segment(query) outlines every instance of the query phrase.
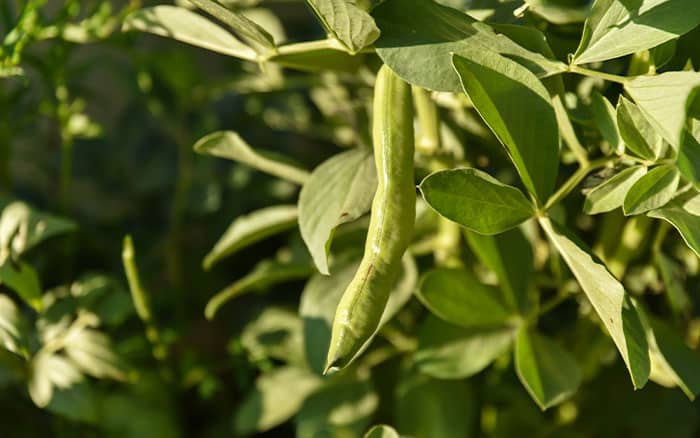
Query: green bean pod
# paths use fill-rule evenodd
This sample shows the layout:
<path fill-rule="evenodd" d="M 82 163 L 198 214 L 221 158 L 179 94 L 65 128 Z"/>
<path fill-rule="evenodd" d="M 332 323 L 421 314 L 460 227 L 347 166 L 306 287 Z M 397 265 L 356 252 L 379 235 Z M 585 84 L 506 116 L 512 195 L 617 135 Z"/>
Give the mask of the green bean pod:
<path fill-rule="evenodd" d="M 377 191 L 373 200 L 369 228 L 362 260 L 354 277 L 344 293 L 336 310 L 326 365 L 326 371 L 344 367 L 356 356 L 366 342 L 377 330 L 392 288 L 401 269 L 401 259 L 409 244 L 414 226 L 416 196 L 413 170 L 414 154 L 413 112 L 411 87 L 384 65 L 379 71 L 376 80 L 373 107 L 373 147 L 378 179 Z"/>

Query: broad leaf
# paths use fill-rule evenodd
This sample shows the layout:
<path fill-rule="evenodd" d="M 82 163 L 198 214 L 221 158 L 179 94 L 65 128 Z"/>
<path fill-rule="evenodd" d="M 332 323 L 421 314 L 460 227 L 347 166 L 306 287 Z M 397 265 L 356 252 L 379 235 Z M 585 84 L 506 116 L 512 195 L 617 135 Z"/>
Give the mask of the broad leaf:
<path fill-rule="evenodd" d="M 619 151 L 622 145 L 622 141 L 617 123 L 617 117 L 615 109 L 608 99 L 595 90 L 591 95 L 591 108 L 595 122 L 603 137 L 608 143 L 613 151 Z"/>
<path fill-rule="evenodd" d="M 620 135 L 625 144 L 626 148 L 638 156 L 648 160 L 653 161 L 659 158 L 661 154 L 663 146 L 663 139 L 659 136 L 654 128 L 647 120 L 643 113 L 637 106 L 621 95 L 618 102 L 617 113 L 617 123 Z"/>
<path fill-rule="evenodd" d="M 32 400 L 37 406 L 42 408 L 47 406 L 52 398 L 55 387 L 65 389 L 70 387 L 84 379 L 78 368 L 75 364 L 61 356 L 41 350 L 32 359 L 30 363 L 30 372 L 28 386 L 29 394 Z"/>
<path fill-rule="evenodd" d="M 524 328 L 519 331 L 515 348 L 515 363 L 516 371 L 521 382 L 538 405 L 543 410 L 560 403 L 575 393 L 581 382 L 581 375 L 575 359 L 557 343 L 533 331 Z"/>
<path fill-rule="evenodd" d="M 430 206 L 441 215 L 471 230 L 481 234 L 491 235 L 503 232 L 534 216 L 535 212 L 533 206 L 517 188 L 503 184 L 486 173 L 472 168 L 463 168 L 436 172 L 426 177 L 421 183 L 419 187 L 423 197 Z"/>
<path fill-rule="evenodd" d="M 304 337 L 306 357 L 310 368 L 319 374 L 323 371 L 331 335 L 331 329 L 337 306 L 344 292 L 354 276 L 360 261 L 355 258 L 347 258 L 336 261 L 332 275 L 328 276 L 317 274 L 310 279 L 302 293 L 299 312 L 304 322 Z M 402 260 L 402 270 L 392 291 L 383 314 L 377 331 L 396 314 L 411 297 L 417 282 L 417 268 L 411 255 L 407 251 Z M 372 343 L 372 336 L 361 349 L 358 355 Z"/>
<path fill-rule="evenodd" d="M 215 263 L 256 242 L 294 227 L 297 223 L 298 211 L 296 205 L 278 205 L 261 209 L 239 217 L 234 220 L 217 242 L 214 247 L 204 258 L 203 265 L 205 270 L 209 270 Z"/>
<path fill-rule="evenodd" d="M 608 212 L 622 206 L 627 193 L 634 184 L 647 173 L 647 168 L 643 166 L 632 166 L 616 174 L 591 190 L 586 196 L 583 208 L 584 212 L 590 215 Z"/>
<path fill-rule="evenodd" d="M 308 179 L 309 175 L 308 172 L 297 167 L 280 160 L 275 157 L 271 157 L 269 153 L 263 153 L 252 148 L 240 137 L 238 133 L 231 131 L 220 131 L 209 134 L 198 141 L 194 146 L 194 150 L 199 153 L 232 160 L 242 163 L 256 169 L 300 185 L 304 184 Z"/>
<path fill-rule="evenodd" d="M 657 318 L 649 317 L 647 324 L 647 330 L 650 347 L 656 354 L 652 354 L 652 377 L 656 373 L 662 373 L 670 377 L 673 382 L 680 387 L 691 401 L 700 393 L 700 359 L 692 349 L 688 347 L 681 336 L 665 323 Z"/>
<path fill-rule="evenodd" d="M 624 200 L 623 207 L 625 215 L 634 215 L 639 214 L 662 207 L 674 197 L 680 180 L 678 171 L 676 167 L 672 165 L 661 165 L 651 170 L 631 186 Z"/>
<path fill-rule="evenodd" d="M 346 46 L 351 53 L 355 53 L 374 42 L 379 36 L 379 30 L 376 25 L 373 18 L 365 11 L 356 5 L 355 0 L 306 0 L 314 11 L 324 27 L 328 32 Z"/>
<path fill-rule="evenodd" d="M 381 32 L 381 36 L 375 43 L 377 54 L 397 75 L 408 82 L 431 90 L 459 92 L 461 87 L 452 67 L 452 54 L 461 54 L 465 52 L 486 51 L 493 54 L 498 53 L 517 59 L 540 77 L 564 71 L 566 67 L 563 63 L 545 58 L 540 54 L 529 51 L 505 36 L 497 34 L 492 28 L 457 10 L 439 4 L 430 0 L 388 0 L 376 7 L 372 13 Z"/>
<path fill-rule="evenodd" d="M 576 64 L 588 63 L 616 58 L 654 47 L 680 36 L 696 27 L 700 22 L 700 11 L 695 0 L 596 0 L 590 15 L 585 24 L 582 38 L 574 58 Z"/>
<path fill-rule="evenodd" d="M 137 30 L 170 38 L 199 47 L 246 60 L 256 60 L 257 54 L 253 49 L 243 43 L 230 33 L 216 24 L 196 13 L 185 8 L 167 5 L 160 5 L 141 9 L 127 16 L 123 24 L 123 31 Z"/>
<path fill-rule="evenodd" d="M 45 240 L 58 235 L 76 230 L 76 225 L 71 221 L 51 215 L 39 212 L 22 202 L 12 202 L 4 208 L 0 217 L 0 248 L 7 249 L 16 254 L 20 255 L 34 247 Z"/>
<path fill-rule="evenodd" d="M 364 436 L 364 438 L 399 438 L 398 433 L 391 426 L 385 425 L 376 425 L 371 428 Z"/>
<path fill-rule="evenodd" d="M 397 391 L 395 414 L 397 431 L 402 435 L 414 437 L 469 437 L 478 423 L 478 405 L 472 389 L 467 380 L 439 380 L 414 371 L 405 373 L 401 378 Z"/>
<path fill-rule="evenodd" d="M 293 367 L 281 367 L 260 376 L 255 383 L 255 387 L 251 393 L 247 395 L 241 406 L 236 412 L 234 420 L 234 427 L 238 435 L 247 435 L 268 430 L 290 419 L 301 407 L 305 399 L 322 384 L 321 379 L 312 373 L 302 369 Z"/>
<path fill-rule="evenodd" d="M 495 236 L 487 236 L 472 232 L 465 232 L 470 247 L 483 263 L 495 273 L 504 296 L 511 308 L 523 314 L 529 309 L 528 291 L 534 272 L 533 250 L 531 244 L 525 237 L 520 229 L 515 228 Z"/>
<path fill-rule="evenodd" d="M 333 39 L 325 39 L 323 40 L 305 42 L 280 46 L 275 54 L 269 56 L 268 60 L 276 63 L 282 66 L 299 70 L 311 72 L 316 72 L 324 70 L 349 71 L 355 71 L 362 63 L 362 57 L 348 54 L 346 49 Z"/>
<path fill-rule="evenodd" d="M 648 216 L 665 220 L 675 227 L 679 232 L 687 245 L 691 249 L 700 257 L 700 215 L 696 215 L 689 212 L 681 203 L 674 202 L 663 208 L 648 212 Z"/>
<path fill-rule="evenodd" d="M 235 12 L 221 5 L 214 0 L 188 0 L 192 3 L 228 26 L 249 42 L 256 46 L 263 52 L 267 52 L 274 51 L 275 47 L 274 38 L 263 28 L 239 12 Z"/>
<path fill-rule="evenodd" d="M 525 3 L 529 6 L 529 10 L 541 16 L 551 23 L 558 24 L 582 23 L 588 17 L 590 7 L 587 2 L 565 2 L 554 0 L 525 0 Z"/>
<path fill-rule="evenodd" d="M 679 150 L 682 143 L 683 133 L 687 115 L 687 109 L 700 86 L 700 73 L 684 71 L 686 72 L 668 72 L 653 76 L 641 76 L 625 83 L 625 89 L 661 135 L 673 146 L 675 150 Z M 694 7 L 693 9 L 700 14 L 700 8 Z"/>
<path fill-rule="evenodd" d="M 418 333 L 418 347 L 414 355 L 414 361 L 422 373 L 441 379 L 461 379 L 474 375 L 485 368 L 510 348 L 515 332 L 512 327 L 482 328 L 464 328 L 447 323 L 436 317 L 430 315 L 420 327 Z"/>
<path fill-rule="evenodd" d="M 334 156 L 318 166 L 302 189 L 299 198 L 299 224 L 302 236 L 319 271 L 329 276 L 328 256 L 334 231 L 341 224 L 353 221 L 369 211 L 376 188 L 376 170 L 372 152 L 364 149 L 357 148 Z"/>
<path fill-rule="evenodd" d="M 7 258 L 0 268 L 0 283 L 15 291 L 21 298 L 36 310 L 41 310 L 43 305 L 41 299 L 42 291 L 38 275 L 35 269 L 31 266 L 23 262 L 16 263 Z"/>
<path fill-rule="evenodd" d="M 548 218 L 540 218 L 540 224 L 572 272 L 615 343 L 629 371 L 635 388 L 642 388 L 647 382 L 650 370 L 650 362 L 647 341 L 637 311 L 631 304 L 622 285 L 612 275 L 605 266 L 592 255 L 590 251 L 566 230 Z"/>
<path fill-rule="evenodd" d="M 418 298 L 431 312 L 446 321 L 466 328 L 479 327 L 494 327 L 514 322 L 514 312 L 505 305 L 497 288 L 483 284 L 472 274 L 464 269 L 455 269 L 439 268 L 427 272 L 421 280 L 417 293 Z"/>
<path fill-rule="evenodd" d="M 103 378 L 107 377 L 122 380 L 126 377 L 120 359 L 112 349 L 110 342 L 106 335 L 95 330 L 81 327 L 75 323 L 67 332 L 64 339 L 64 347 L 66 355 L 75 363 L 82 372 L 98 378 Z"/>
<path fill-rule="evenodd" d="M 694 184 L 696 188 L 700 188 L 700 144 L 696 138 L 690 132 L 686 132 L 682 146 L 680 149 L 678 159 L 676 164 L 682 176 Z"/>
<path fill-rule="evenodd" d="M 354 375 L 344 375 L 330 381 L 305 401 L 296 418 L 296 437 L 301 438 L 332 437 L 359 437 L 371 423 L 373 415 L 379 404 L 379 398 L 372 385 L 372 381 L 364 376 Z"/>
<path fill-rule="evenodd" d="M 543 201 L 552 193 L 558 171 L 559 135 L 556 115 L 547 90 L 534 74 L 516 62 L 489 51 L 465 50 L 458 56 L 453 56 L 453 62 L 465 92 L 469 97 L 477 111 L 507 150 L 525 186 L 538 200 Z"/>

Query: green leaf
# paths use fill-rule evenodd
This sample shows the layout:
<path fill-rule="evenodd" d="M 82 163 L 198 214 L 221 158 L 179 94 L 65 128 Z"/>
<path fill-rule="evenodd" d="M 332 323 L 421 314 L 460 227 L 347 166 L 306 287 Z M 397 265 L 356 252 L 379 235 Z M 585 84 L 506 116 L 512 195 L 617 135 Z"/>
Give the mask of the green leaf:
<path fill-rule="evenodd" d="M 333 275 L 327 276 L 316 274 L 310 279 L 302 293 L 299 312 L 304 322 L 304 337 L 306 357 L 310 368 L 319 374 L 323 372 L 331 336 L 331 329 L 337 306 L 344 292 L 354 276 L 359 264 L 357 257 L 349 257 L 335 261 Z M 417 282 L 417 268 L 412 257 L 407 251 L 402 260 L 402 270 L 396 281 L 381 319 L 377 331 L 395 315 L 411 297 Z M 359 354 L 371 344 L 373 337 L 371 337 L 360 350 Z"/>
<path fill-rule="evenodd" d="M 246 215 L 240 216 L 233 221 L 208 254 L 204 257 L 203 268 L 208 271 L 217 262 L 230 255 L 259 241 L 292 228 L 297 224 L 298 211 L 296 205 L 277 205 L 257 210 Z"/>
<path fill-rule="evenodd" d="M 38 275 L 35 269 L 28 264 L 23 262 L 15 263 L 8 259 L 0 267 L 0 284 L 4 284 L 8 287 L 13 290 L 26 302 L 36 310 L 40 311 L 43 306 L 41 298 L 42 296 L 42 291 Z"/>
<path fill-rule="evenodd" d="M 581 41 L 574 57 L 574 64 L 588 63 L 616 58 L 654 47 L 690 31 L 700 23 L 700 11 L 695 0 L 596 0 L 589 17 L 586 21 Z"/>
<path fill-rule="evenodd" d="M 700 216 L 690 213 L 681 203 L 674 202 L 663 208 L 648 212 L 648 216 L 655 218 L 662 219 L 668 222 L 676 228 L 689 248 L 693 250 L 698 257 L 700 257 Z"/>
<path fill-rule="evenodd" d="M 113 352 L 110 342 L 106 335 L 95 330 L 82 327 L 75 323 L 68 331 L 65 336 L 63 345 L 66 355 L 83 372 L 97 378 L 103 378 L 108 377 L 120 380 L 124 380 L 125 376 L 120 358 Z"/>
<path fill-rule="evenodd" d="M 679 152 L 678 159 L 676 164 L 682 176 L 694 184 L 696 188 L 700 188 L 700 144 L 696 138 L 689 132 L 686 132 L 682 146 Z"/>
<path fill-rule="evenodd" d="M 65 389 L 70 387 L 76 383 L 81 381 L 83 377 L 78 368 L 74 363 L 57 354 L 53 354 L 44 350 L 40 350 L 32 359 L 30 363 L 30 372 L 28 384 L 28 388 L 31 399 L 38 407 L 42 408 L 47 406 L 53 397 L 54 387 Z"/>
<path fill-rule="evenodd" d="M 446 321 L 466 328 L 481 327 L 494 327 L 514 322 L 514 313 L 502 301 L 498 288 L 480 283 L 476 277 L 465 269 L 457 269 L 437 268 L 428 272 L 422 277 L 417 292 L 417 296 L 426 307 L 434 314 Z"/>
<path fill-rule="evenodd" d="M 371 423 L 373 415 L 379 404 L 379 398 L 372 386 L 372 381 L 365 376 L 353 375 L 345 375 L 330 381 L 306 400 L 296 418 L 296 437 L 301 438 L 332 437 L 358 437 Z"/>
<path fill-rule="evenodd" d="M 354 56 L 347 53 L 347 49 L 343 48 L 335 39 L 327 39 L 323 40 L 284 45 L 279 47 L 277 52 L 267 59 L 282 66 L 308 72 L 316 72 L 325 70 L 342 71 L 356 71 L 362 64 L 363 56 Z"/>
<path fill-rule="evenodd" d="M 12 202 L 4 208 L 0 217 L 0 248 L 6 249 L 15 254 L 20 255 L 46 240 L 52 237 L 74 231 L 77 227 L 72 221 L 36 211 L 23 202 Z"/>
<path fill-rule="evenodd" d="M 243 328 L 240 335 L 240 343 L 248 354 L 248 360 L 253 363 L 260 363 L 269 359 L 278 360 L 287 364 L 305 367 L 303 336 L 303 323 L 298 314 L 285 308 L 276 306 L 268 306 L 252 321 Z"/>
<path fill-rule="evenodd" d="M 660 274 L 668 301 L 673 313 L 677 316 L 688 316 L 691 310 L 691 303 L 690 298 L 685 288 L 684 281 L 685 270 L 683 266 L 670 257 L 659 251 L 654 253 L 654 260 Z"/>
<path fill-rule="evenodd" d="M 562 402 L 576 392 L 581 382 L 581 375 L 575 359 L 557 343 L 533 331 L 524 328 L 519 331 L 515 348 L 515 363 L 516 371 L 521 382 L 531 396 L 543 411 Z"/>
<path fill-rule="evenodd" d="M 274 38 L 263 28 L 239 12 L 235 12 L 222 6 L 214 0 L 188 0 L 192 3 L 228 26 L 249 42 L 261 48 L 263 52 L 269 52 L 274 51 L 275 47 Z"/>
<path fill-rule="evenodd" d="M 19 310 L 13 301 L 6 294 L 0 294 L 0 346 L 14 353 L 19 354 L 22 344 L 22 319 Z"/>
<path fill-rule="evenodd" d="M 663 146 L 663 139 L 659 136 L 654 128 L 647 120 L 643 113 L 638 107 L 620 94 L 617 110 L 617 124 L 619 128 L 620 135 L 625 144 L 626 148 L 642 158 L 653 161 L 659 158 L 661 154 Z"/>
<path fill-rule="evenodd" d="M 380 33 L 372 17 L 365 11 L 356 5 L 355 0 L 306 0 L 311 7 L 328 33 L 337 39 L 348 48 L 351 53 L 356 53 L 371 44 L 378 38 Z"/>
<path fill-rule="evenodd" d="M 294 367 L 281 367 L 261 375 L 256 381 L 254 390 L 247 395 L 241 406 L 236 412 L 234 419 L 234 427 L 238 435 L 247 435 L 268 430 L 287 421 L 298 412 L 307 397 L 320 387 L 322 382 L 319 377 L 305 370 Z"/>
<path fill-rule="evenodd" d="M 647 173 L 647 168 L 643 166 L 632 166 L 616 174 L 591 190 L 586 196 L 583 209 L 584 212 L 590 215 L 608 212 L 622 206 L 625 198 L 631 187 L 641 178 Z"/>
<path fill-rule="evenodd" d="M 563 63 L 545 58 L 541 54 L 530 51 L 517 44 L 505 36 L 497 34 L 492 28 L 457 10 L 439 4 L 430 0 L 388 0 L 376 7 L 372 13 L 381 32 L 380 38 L 375 42 L 376 51 L 380 58 L 399 76 L 407 82 L 432 90 L 458 92 L 462 89 L 452 67 L 452 54 L 462 54 L 466 52 L 485 51 L 493 54 L 498 53 L 517 59 L 540 77 L 565 71 L 566 67 Z"/>
<path fill-rule="evenodd" d="M 682 139 L 687 116 L 687 110 L 700 86 L 700 73 L 684 71 L 685 72 L 669 72 L 651 76 L 639 76 L 625 83 L 625 89 L 663 138 L 671 144 L 675 150 L 679 150 L 682 143 Z M 700 11 L 700 8 L 694 7 L 694 11 Z"/>
<path fill-rule="evenodd" d="M 472 376 L 485 368 L 510 348 L 515 332 L 511 327 L 483 328 L 465 328 L 449 324 L 434 316 L 429 316 L 418 330 L 418 348 L 414 355 L 414 361 L 422 373 L 441 379 L 460 379 Z"/>
<path fill-rule="evenodd" d="M 529 6 L 529 10 L 542 17 L 548 21 L 555 24 L 567 24 L 584 22 L 588 16 L 590 7 L 587 2 L 565 2 L 554 0 L 525 0 L 525 3 Z"/>
<path fill-rule="evenodd" d="M 617 151 L 621 150 L 622 144 L 621 136 L 618 128 L 616 111 L 610 101 L 598 92 L 594 91 L 591 95 L 591 108 L 595 123 L 604 138 L 608 143 L 613 151 Z"/>
<path fill-rule="evenodd" d="M 534 263 L 532 246 L 520 229 L 515 228 L 495 236 L 487 236 L 472 232 L 466 231 L 465 234 L 471 249 L 484 264 L 495 273 L 504 296 L 511 308 L 523 314 L 529 309 L 528 289 L 534 273 Z"/>
<path fill-rule="evenodd" d="M 659 372 L 668 375 L 683 391 L 691 401 L 700 393 L 700 359 L 694 351 L 688 347 L 680 335 L 660 319 L 649 317 L 647 324 L 647 333 L 652 354 L 652 377 Z"/>
<path fill-rule="evenodd" d="M 263 290 L 277 284 L 293 280 L 306 278 L 311 275 L 314 271 L 313 267 L 309 261 L 291 260 L 266 259 L 256 264 L 252 271 L 229 285 L 219 292 L 207 302 L 204 313 L 207 319 L 213 319 L 222 305 L 237 297 L 253 291 Z"/>
<path fill-rule="evenodd" d="M 246 60 L 254 61 L 257 56 L 256 52 L 220 26 L 197 14 L 185 8 L 167 5 L 161 5 L 138 10 L 126 17 L 123 24 L 122 31 L 138 30 L 170 38 L 205 49 Z"/>
<path fill-rule="evenodd" d="M 416 437 L 470 437 L 478 425 L 477 411 L 478 407 L 472 388 L 467 380 L 440 380 L 415 372 L 410 372 L 401 377 L 396 396 L 396 426 L 401 435 Z"/>
<path fill-rule="evenodd" d="M 469 97 L 477 111 L 507 150 L 525 186 L 540 201 L 546 200 L 553 190 L 558 171 L 559 135 L 556 115 L 547 90 L 534 74 L 516 62 L 489 51 L 465 50 L 459 56 L 455 55 L 452 60 L 465 92 Z"/>
<path fill-rule="evenodd" d="M 605 266 L 592 255 L 590 251 L 564 228 L 545 217 L 539 219 L 542 227 L 572 272 L 615 343 L 628 369 L 635 388 L 642 388 L 647 382 L 650 370 L 650 362 L 647 341 L 637 311 L 632 305 L 622 285 L 612 275 Z"/>
<path fill-rule="evenodd" d="M 624 199 L 623 208 L 625 215 L 634 215 L 639 214 L 662 207 L 674 197 L 679 184 L 680 176 L 676 167 L 672 165 L 663 165 L 655 167 L 633 184 Z"/>
<path fill-rule="evenodd" d="M 82 382 L 63 389 L 54 390 L 50 403 L 46 406 L 46 410 L 65 418 L 75 421 L 91 424 L 97 424 L 100 417 L 100 405 L 91 388 L 86 382 Z"/>
<path fill-rule="evenodd" d="M 307 183 L 303 186 L 299 198 L 299 224 L 302 237 L 308 248 L 319 271 L 329 276 L 328 256 L 334 231 L 339 225 L 353 221 L 369 211 L 377 186 L 376 171 L 373 156 L 370 150 L 356 148 L 334 156 L 323 163 L 313 171 Z"/>
<path fill-rule="evenodd" d="M 503 232 L 534 216 L 535 212 L 534 207 L 517 188 L 503 184 L 486 173 L 474 168 L 457 169 L 440 171 L 428 175 L 421 183 L 419 187 L 424 199 L 436 212 L 468 229 L 481 234 L 491 235 Z"/>
<path fill-rule="evenodd" d="M 371 428 L 364 436 L 364 438 L 400 438 L 398 433 L 391 426 L 385 425 L 376 425 Z"/>
<path fill-rule="evenodd" d="M 308 180 L 309 176 L 308 172 L 297 167 L 281 161 L 275 157 L 269 157 L 270 153 L 263 153 L 252 148 L 240 137 L 238 133 L 231 131 L 218 131 L 210 134 L 200 139 L 194 146 L 194 150 L 199 153 L 232 160 L 242 163 L 256 169 L 291 182 L 302 185 Z"/>

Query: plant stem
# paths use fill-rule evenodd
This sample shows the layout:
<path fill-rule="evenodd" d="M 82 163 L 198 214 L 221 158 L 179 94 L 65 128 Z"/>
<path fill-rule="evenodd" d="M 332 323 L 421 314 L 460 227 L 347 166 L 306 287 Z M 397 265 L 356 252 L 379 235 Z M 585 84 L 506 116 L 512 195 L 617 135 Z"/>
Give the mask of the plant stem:
<path fill-rule="evenodd" d="M 548 210 L 563 199 L 592 171 L 602 167 L 619 158 L 615 157 L 604 157 L 599 159 L 588 162 L 586 165 L 581 165 L 577 171 L 549 198 L 544 207 L 544 211 Z"/>
<path fill-rule="evenodd" d="M 440 147 L 440 125 L 439 114 L 437 106 L 431 97 L 429 91 L 420 87 L 414 85 L 412 88 L 413 98 L 419 124 L 418 137 L 416 143 L 416 149 L 426 155 L 431 156 L 435 154 Z"/>
<path fill-rule="evenodd" d="M 634 77 L 626 77 L 597 71 L 588 69 L 575 65 L 568 65 L 568 72 L 601 79 L 617 83 L 624 84 L 634 79 Z"/>

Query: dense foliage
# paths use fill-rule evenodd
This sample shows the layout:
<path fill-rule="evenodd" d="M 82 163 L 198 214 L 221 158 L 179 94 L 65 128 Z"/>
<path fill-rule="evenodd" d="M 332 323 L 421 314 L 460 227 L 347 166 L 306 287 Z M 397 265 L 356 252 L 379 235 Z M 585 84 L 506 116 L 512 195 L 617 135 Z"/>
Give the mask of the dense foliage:
<path fill-rule="evenodd" d="M 241 436 L 357 437 L 574 436 L 696 437 L 700 411 L 693 401 L 700 391 L 698 290 L 700 286 L 700 87 L 700 11 L 695 0 L 288 0 L 180 0 L 166 4 L 142 0 L 0 0 L 0 421 L 3 436 L 111 436 L 118 437 Z M 327 356 L 345 289 L 364 299 L 344 298 L 339 314 L 353 308 L 365 335 L 340 362 Z M 387 272 L 368 290 L 364 281 L 377 268 L 366 254 L 388 249 Z M 387 218 L 394 226 L 387 235 L 377 231 L 377 216 Z M 394 96 L 381 85 L 388 80 L 403 92 Z"/>

